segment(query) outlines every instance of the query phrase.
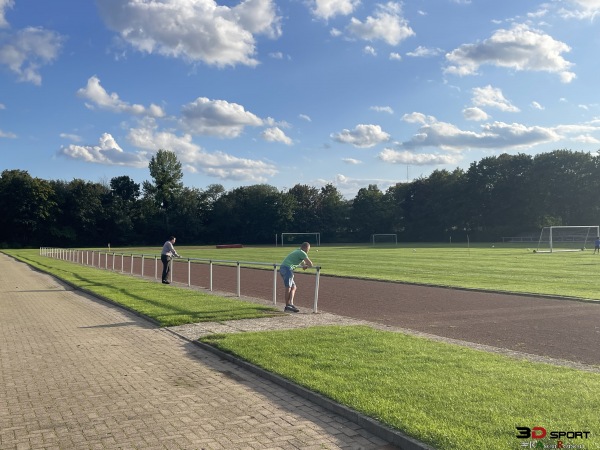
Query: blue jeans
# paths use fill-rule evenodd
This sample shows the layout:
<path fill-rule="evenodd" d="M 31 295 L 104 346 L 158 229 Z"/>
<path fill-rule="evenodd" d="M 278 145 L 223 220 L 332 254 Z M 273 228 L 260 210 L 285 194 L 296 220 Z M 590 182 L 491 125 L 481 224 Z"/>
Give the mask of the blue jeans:
<path fill-rule="evenodd" d="M 288 266 L 281 266 L 280 269 L 280 274 L 283 280 L 285 288 L 290 288 L 295 286 L 294 277 L 294 273 L 292 269 Z"/>

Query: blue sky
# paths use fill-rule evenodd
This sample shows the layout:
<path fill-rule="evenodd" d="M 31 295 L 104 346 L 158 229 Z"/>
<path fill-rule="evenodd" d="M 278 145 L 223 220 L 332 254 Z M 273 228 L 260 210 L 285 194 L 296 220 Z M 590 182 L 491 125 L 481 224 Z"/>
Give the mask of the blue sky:
<path fill-rule="evenodd" d="M 330 182 L 349 198 L 367 184 L 376 184 L 383 190 L 397 182 L 426 176 L 436 169 L 465 168 L 484 157 L 504 153 L 536 154 L 562 148 L 596 153 L 600 145 L 600 0 L 525 1 L 521 0 L 417 0 L 402 2 L 343 0 L 223 0 L 216 3 L 211 0 L 0 0 L 0 170 L 21 169 L 43 179 L 107 181 L 126 174 L 138 182 L 149 179 L 148 161 L 159 148 L 175 151 L 184 168 L 184 185 L 203 189 L 217 182 L 228 188 L 265 182 L 284 190 L 300 183 L 319 187 Z"/>

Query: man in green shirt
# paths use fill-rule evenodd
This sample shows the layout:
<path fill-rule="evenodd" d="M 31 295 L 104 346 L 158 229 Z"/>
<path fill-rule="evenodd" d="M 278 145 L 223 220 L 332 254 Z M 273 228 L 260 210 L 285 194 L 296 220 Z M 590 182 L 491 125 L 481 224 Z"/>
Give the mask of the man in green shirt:
<path fill-rule="evenodd" d="M 300 312 L 294 305 L 293 302 L 296 289 L 296 285 L 294 281 L 294 269 L 301 266 L 303 270 L 313 266 L 313 262 L 308 258 L 308 253 L 310 250 L 310 245 L 308 242 L 304 242 L 299 249 L 295 250 L 289 254 L 287 256 L 281 264 L 280 273 L 286 289 L 285 296 L 286 305 L 283 311 L 290 312 Z"/>

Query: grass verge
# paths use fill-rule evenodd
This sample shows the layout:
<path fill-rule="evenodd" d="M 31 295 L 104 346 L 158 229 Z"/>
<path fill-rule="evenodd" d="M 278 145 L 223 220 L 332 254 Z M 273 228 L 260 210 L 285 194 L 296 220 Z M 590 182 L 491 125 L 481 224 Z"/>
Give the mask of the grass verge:
<path fill-rule="evenodd" d="M 196 322 L 236 320 L 272 316 L 277 310 L 272 307 L 221 297 L 196 290 L 186 289 L 171 285 L 167 286 L 159 283 L 95 268 L 85 267 L 72 263 L 39 256 L 37 250 L 14 250 L 4 252 L 32 266 L 93 293 L 113 301 L 153 319 L 163 326 L 172 326 Z"/>

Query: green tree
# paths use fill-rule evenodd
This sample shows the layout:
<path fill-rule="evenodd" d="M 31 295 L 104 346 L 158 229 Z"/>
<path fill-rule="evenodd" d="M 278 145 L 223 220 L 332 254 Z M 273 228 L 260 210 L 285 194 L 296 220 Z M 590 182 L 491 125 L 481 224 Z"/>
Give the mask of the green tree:
<path fill-rule="evenodd" d="M 176 196 L 182 191 L 183 187 L 182 179 L 183 177 L 182 166 L 174 152 L 166 150 L 159 149 L 156 155 L 152 157 L 149 163 L 149 169 L 153 182 L 147 181 L 143 181 L 143 189 L 145 198 L 149 199 L 163 212 L 165 228 L 162 233 L 166 234 L 171 234 L 169 221 L 169 217 Z"/>
<path fill-rule="evenodd" d="M 496 239 L 502 236 L 511 236 L 529 230 L 533 225 L 537 203 L 531 192 L 531 182 L 534 175 L 532 156 L 521 154 L 515 155 L 503 154 L 502 155 L 484 158 L 478 162 L 473 162 L 466 173 L 466 190 L 463 196 L 468 202 L 467 213 L 470 219 L 470 227 L 475 235 L 484 240 Z"/>
<path fill-rule="evenodd" d="M 538 223 L 544 222 L 550 225 L 581 225 L 596 224 L 598 220 L 599 207 L 598 196 L 600 185 L 600 169 L 598 156 L 593 156 L 589 153 L 566 150 L 555 150 L 555 151 L 536 155 L 533 159 L 533 168 L 534 178 L 529 195 L 535 198 L 538 205 L 537 212 Z M 550 217 L 554 218 L 550 221 L 544 220 Z"/>
<path fill-rule="evenodd" d="M 388 206 L 388 211 L 391 227 L 390 233 L 398 233 L 401 240 L 407 240 L 405 230 L 408 225 L 406 217 L 407 213 L 406 209 L 410 207 L 409 201 L 412 183 L 405 183 L 401 182 L 389 187 L 384 194 L 385 198 L 385 202 Z"/>
<path fill-rule="evenodd" d="M 376 184 L 371 184 L 366 188 L 360 188 L 352 203 L 351 218 L 351 230 L 359 241 L 368 242 L 372 234 L 377 233 L 393 233 L 391 216 L 389 208 L 383 193 Z"/>
<path fill-rule="evenodd" d="M 285 229 L 281 229 L 280 232 L 320 232 L 314 228 L 320 225 L 318 215 L 320 208 L 320 201 L 321 199 L 319 191 L 316 187 L 300 184 L 296 184 L 285 194 L 292 208 L 293 214 Z"/>
<path fill-rule="evenodd" d="M 282 226 L 282 222 L 289 214 L 288 205 L 283 195 L 273 186 L 263 184 L 237 188 L 220 196 L 215 203 L 211 224 L 212 236 L 220 242 L 225 243 L 272 243 Z"/>
<path fill-rule="evenodd" d="M 168 212 L 172 204 L 174 198 L 183 188 L 182 178 L 183 178 L 182 166 L 174 152 L 160 149 L 151 159 L 149 163 L 149 169 L 153 182 L 147 181 L 143 181 L 143 188 L 145 196 L 153 199 L 156 205 Z"/>
<path fill-rule="evenodd" d="M 173 210 L 170 217 L 171 228 L 169 232 L 176 235 L 179 242 L 184 242 L 188 245 L 194 243 L 201 243 L 205 241 L 206 237 L 206 196 L 200 189 L 184 187 L 173 199 Z"/>
<path fill-rule="evenodd" d="M 105 231 L 106 240 L 113 245 L 131 245 L 139 243 L 139 239 L 134 228 L 136 219 L 139 215 L 139 208 L 138 199 L 140 195 L 140 185 L 136 183 L 128 176 L 121 176 L 110 179 L 110 193 L 106 198 L 104 203 Z"/>
<path fill-rule="evenodd" d="M 396 194 L 403 193 L 402 204 L 404 231 L 403 239 L 410 241 L 446 241 L 454 234 L 461 234 L 466 226 L 465 219 L 464 173 L 461 169 L 457 169 L 452 172 L 445 170 L 435 170 L 429 177 L 416 179 L 403 189 L 395 188 Z"/>
<path fill-rule="evenodd" d="M 115 177 L 110 180 L 110 187 L 112 196 L 115 196 L 120 198 L 125 202 L 133 203 L 139 198 L 140 194 L 140 184 L 136 183 L 128 176 L 118 176 L 120 177 Z"/>
<path fill-rule="evenodd" d="M 19 170 L 4 170 L 0 176 L 0 228 L 3 238 L 8 243 L 28 246 L 41 244 L 41 238 L 45 236 L 46 229 L 54 219 L 53 215 L 56 205 L 54 197 L 54 192 L 50 183 L 40 179 L 31 177 L 27 171 Z"/>
<path fill-rule="evenodd" d="M 317 207 L 318 224 L 315 226 L 315 230 L 321 232 L 321 238 L 323 242 L 339 242 L 347 239 L 347 230 L 349 222 L 350 205 L 336 187 L 331 184 L 327 184 L 320 189 Z"/>
<path fill-rule="evenodd" d="M 55 181 L 51 183 L 55 192 L 58 212 L 56 221 L 50 231 L 53 241 L 59 240 L 61 246 L 97 245 L 104 245 L 108 242 L 107 225 L 111 219 L 107 214 L 106 204 L 110 194 L 108 187 L 100 183 L 94 183 L 79 179 L 75 179 L 69 182 Z"/>

